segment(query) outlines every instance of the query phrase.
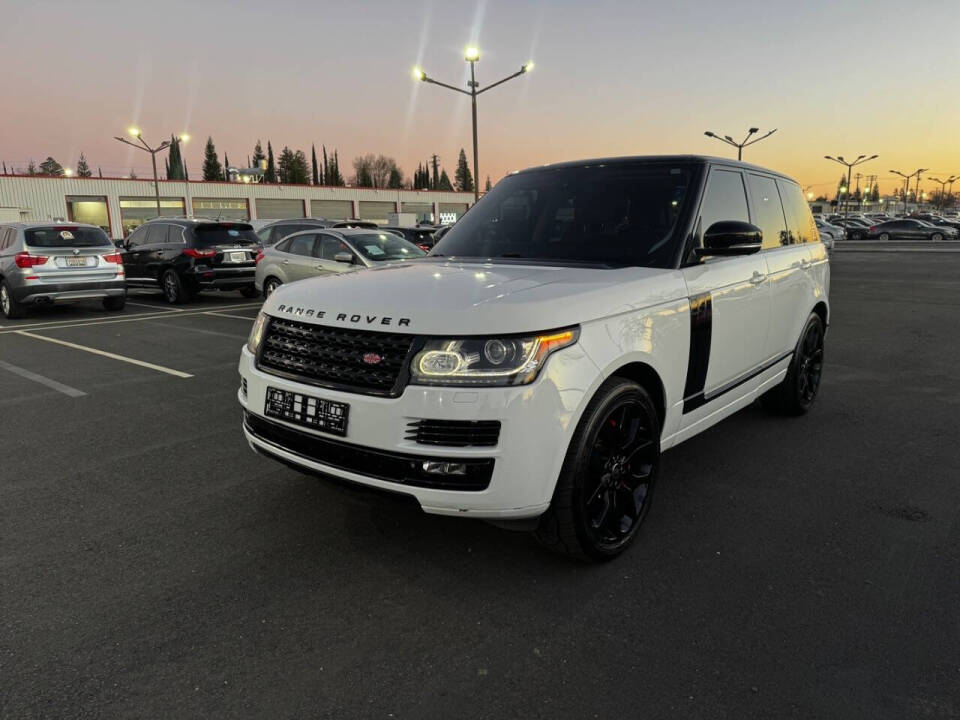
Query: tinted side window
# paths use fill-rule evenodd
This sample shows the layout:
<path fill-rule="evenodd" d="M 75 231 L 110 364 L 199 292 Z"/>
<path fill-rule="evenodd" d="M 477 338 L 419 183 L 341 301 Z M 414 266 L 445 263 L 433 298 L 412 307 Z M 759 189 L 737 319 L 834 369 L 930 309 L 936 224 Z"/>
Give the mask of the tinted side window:
<path fill-rule="evenodd" d="M 167 235 L 166 242 L 169 244 L 182 244 L 185 242 L 183 232 L 181 227 L 176 225 L 169 225 Z"/>
<path fill-rule="evenodd" d="M 157 244 L 166 244 L 167 230 L 168 226 L 166 224 L 156 223 L 148 225 L 146 244 L 152 245 Z"/>
<path fill-rule="evenodd" d="M 714 170 L 710 175 L 700 214 L 700 231 L 701 237 L 712 224 L 722 221 L 738 221 L 749 222 L 750 218 L 742 174 L 736 171 L 720 170 Z"/>
<path fill-rule="evenodd" d="M 338 238 L 330 235 L 321 235 L 317 255 L 322 259 L 331 261 L 335 261 L 335 255 L 341 252 L 350 252 L 349 248 Z"/>
<path fill-rule="evenodd" d="M 817 241 L 819 237 L 813 217 L 798 185 L 789 181 L 778 179 L 777 184 L 786 215 L 788 227 L 788 240 L 790 244 L 809 243 Z"/>
<path fill-rule="evenodd" d="M 750 174 L 748 180 L 753 209 L 755 214 L 754 224 L 761 228 L 763 235 L 763 249 L 774 248 L 788 244 L 788 238 L 784 213 L 776 183 L 772 178 Z"/>
<path fill-rule="evenodd" d="M 309 235 L 303 235 L 291 238 L 289 246 L 288 253 L 296 255 L 310 257 L 313 253 L 313 248 L 316 236 L 311 234 Z"/>
<path fill-rule="evenodd" d="M 131 249 L 142 245 L 145 243 L 148 227 L 140 227 L 134 231 L 128 236 L 127 241 L 128 247 Z"/>

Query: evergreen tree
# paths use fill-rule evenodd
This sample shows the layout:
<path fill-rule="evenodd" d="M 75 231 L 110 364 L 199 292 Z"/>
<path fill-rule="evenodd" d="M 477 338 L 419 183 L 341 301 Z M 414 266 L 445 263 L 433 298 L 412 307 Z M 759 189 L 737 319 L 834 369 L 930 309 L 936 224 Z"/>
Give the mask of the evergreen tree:
<path fill-rule="evenodd" d="M 181 154 L 180 141 L 171 135 L 171 144 L 168 157 L 168 161 L 167 180 L 184 180 L 182 155 Z"/>
<path fill-rule="evenodd" d="M 388 180 L 387 187 L 391 189 L 401 189 L 403 186 L 403 180 L 402 175 L 398 167 L 394 166 L 391 170 Z"/>
<path fill-rule="evenodd" d="M 277 160 L 277 175 L 280 183 L 288 184 L 293 183 L 292 176 L 292 166 L 294 159 L 294 155 L 288 146 L 284 146 Z"/>
<path fill-rule="evenodd" d="M 81 152 L 79 160 L 77 166 L 77 173 L 78 177 L 88 178 L 92 176 L 92 173 L 87 162 L 83 153 Z"/>
<path fill-rule="evenodd" d="M 102 169 L 99 166 L 98 169 L 98 175 L 101 180 L 103 177 Z"/>
<path fill-rule="evenodd" d="M 170 179 L 170 168 L 169 157 L 166 157 L 164 163 L 165 161 L 165 172 L 167 179 Z"/>
<path fill-rule="evenodd" d="M 436 189 L 443 191 L 453 191 L 454 189 L 447 174 L 445 170 L 443 170 L 439 179 L 438 184 Z"/>
<path fill-rule="evenodd" d="M 470 192 L 474 190 L 474 181 L 469 167 L 464 149 L 461 149 L 458 160 L 457 168 L 455 172 L 455 181 L 457 191 L 464 192 Z"/>
<path fill-rule="evenodd" d="M 224 180 L 223 169 L 216 152 L 215 146 L 211 137 L 209 137 L 205 147 L 203 167 L 203 174 L 202 176 L 204 181 L 219 181 Z"/>
<path fill-rule="evenodd" d="M 268 140 L 268 147 L 266 161 L 267 159 L 267 165 L 263 180 L 265 183 L 277 183 L 277 175 L 274 157 L 271 143 Z"/>
<path fill-rule="evenodd" d="M 315 144 L 312 144 L 311 149 L 311 160 L 312 180 L 312 184 L 316 186 L 321 185 L 322 183 L 319 172 L 316 152 L 315 151 Z"/>
<path fill-rule="evenodd" d="M 225 151 L 224 158 L 223 166 L 224 168 L 224 179 L 229 179 L 226 177 L 227 171 L 227 170 L 230 166 L 230 165 L 227 153 Z"/>
<path fill-rule="evenodd" d="M 3 172 L 4 175 L 7 175 L 7 169 L 4 161 L 2 164 Z"/>
<path fill-rule="evenodd" d="M 330 178 L 328 160 L 327 153 L 324 145 L 322 146 L 323 164 L 323 184 L 330 184 Z"/>
<path fill-rule="evenodd" d="M 253 155 L 251 159 L 252 163 L 250 166 L 252 168 L 260 168 L 260 161 L 266 158 L 262 150 L 261 141 L 258 139 L 255 145 L 254 151 Z"/>
<path fill-rule="evenodd" d="M 335 150 L 331 162 L 330 161 L 329 175 L 327 179 L 327 184 L 331 186 L 345 186 L 345 181 L 339 168 L 339 164 L 338 151 Z"/>
<path fill-rule="evenodd" d="M 289 182 L 293 184 L 304 185 L 310 184 L 310 171 L 305 153 L 301 150 L 297 150 L 293 155 L 290 170 L 290 177 Z"/>
<path fill-rule="evenodd" d="M 433 175 L 431 181 L 428 174 L 428 181 L 427 186 L 431 189 L 438 190 L 439 182 L 439 155 L 433 154 L 428 162 L 427 167 L 429 167 L 432 162 Z"/>
<path fill-rule="evenodd" d="M 491 190 L 491 183 L 489 175 L 486 178 L 485 186 L 484 191 L 487 192 Z"/>
<path fill-rule="evenodd" d="M 51 176 L 62 176 L 64 173 L 63 168 L 55 159 L 48 155 L 48 158 L 39 165 L 39 174 Z"/>
<path fill-rule="evenodd" d="M 878 184 L 874 184 L 874 185 L 870 194 L 870 202 L 878 202 L 880 195 L 879 188 Z"/>

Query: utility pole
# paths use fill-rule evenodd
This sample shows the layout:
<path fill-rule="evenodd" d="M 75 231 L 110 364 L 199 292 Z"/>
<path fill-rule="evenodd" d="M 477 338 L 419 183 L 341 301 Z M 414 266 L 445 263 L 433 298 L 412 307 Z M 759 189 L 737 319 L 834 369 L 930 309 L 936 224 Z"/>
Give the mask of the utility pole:
<path fill-rule="evenodd" d="M 431 155 L 431 162 L 433 171 L 433 175 L 434 183 L 435 187 L 432 189 L 436 189 L 439 185 L 439 163 L 440 157 L 436 154 Z"/>

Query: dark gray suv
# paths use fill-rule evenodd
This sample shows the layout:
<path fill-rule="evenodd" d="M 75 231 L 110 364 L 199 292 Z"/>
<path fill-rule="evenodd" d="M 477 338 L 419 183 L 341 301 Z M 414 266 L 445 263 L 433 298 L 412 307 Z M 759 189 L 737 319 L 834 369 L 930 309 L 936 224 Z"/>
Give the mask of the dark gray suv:
<path fill-rule="evenodd" d="M 89 224 L 47 222 L 43 223 L 20 223 L 0 225 L 0 308 L 6 318 L 13 319 L 23 317 L 30 305 L 46 305 L 99 299 L 107 310 L 117 311 L 124 308 L 126 296 L 125 274 L 121 255 L 101 228 Z"/>

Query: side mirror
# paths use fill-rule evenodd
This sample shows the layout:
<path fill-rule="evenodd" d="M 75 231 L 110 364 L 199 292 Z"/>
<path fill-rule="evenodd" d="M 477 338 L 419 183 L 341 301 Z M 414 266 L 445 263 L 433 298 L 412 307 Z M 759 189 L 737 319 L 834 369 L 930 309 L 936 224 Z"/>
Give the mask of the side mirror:
<path fill-rule="evenodd" d="M 758 252 L 762 245 L 762 233 L 761 229 L 749 223 L 741 221 L 719 221 L 710 226 L 703 235 L 703 247 L 695 248 L 695 252 L 698 257 L 709 256 L 732 256 L 752 254 Z"/>
<path fill-rule="evenodd" d="M 349 252 L 340 252 L 335 254 L 334 261 L 341 263 L 349 264 L 353 264 L 354 260 L 353 254 Z"/>

